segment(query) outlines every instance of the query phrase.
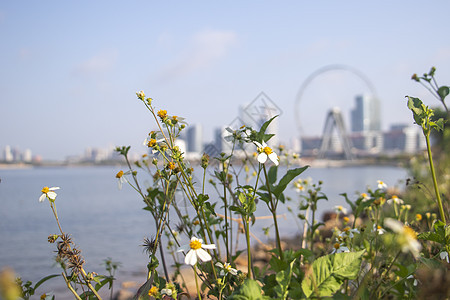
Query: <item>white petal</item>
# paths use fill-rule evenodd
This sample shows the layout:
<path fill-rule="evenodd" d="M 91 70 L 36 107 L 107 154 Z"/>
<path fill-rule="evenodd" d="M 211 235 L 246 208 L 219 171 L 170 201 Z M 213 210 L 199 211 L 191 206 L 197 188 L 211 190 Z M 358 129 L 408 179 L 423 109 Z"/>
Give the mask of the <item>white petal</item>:
<path fill-rule="evenodd" d="M 61 188 L 59 187 L 52 187 L 48 189 L 51 191 L 58 190 Z"/>
<path fill-rule="evenodd" d="M 224 268 L 224 266 L 221 262 L 217 262 L 215 265 L 221 268 Z"/>
<path fill-rule="evenodd" d="M 199 249 L 197 249 L 196 252 L 197 256 L 203 261 L 205 262 L 206 261 L 210 261 L 211 259 L 211 255 L 207 252 L 201 248 Z"/>
<path fill-rule="evenodd" d="M 269 154 L 269 158 L 277 167 L 279 163 L 278 157 L 276 153 L 272 152 L 273 153 Z"/>
<path fill-rule="evenodd" d="M 232 268 L 230 268 L 229 272 L 233 275 L 237 275 L 237 273 L 238 273 L 236 269 Z"/>
<path fill-rule="evenodd" d="M 121 190 L 122 188 L 122 180 L 119 179 L 118 182 L 118 189 Z"/>
<path fill-rule="evenodd" d="M 400 222 L 391 218 L 386 218 L 384 221 L 385 226 L 386 226 L 391 229 L 395 232 L 398 233 L 402 231 L 404 226 L 403 223 Z"/>
<path fill-rule="evenodd" d="M 53 200 L 56 198 L 57 194 L 55 192 L 51 191 L 50 190 L 47 194 L 48 198 L 49 198 Z"/>
<path fill-rule="evenodd" d="M 197 256 L 196 251 L 192 250 L 190 250 L 187 254 L 185 258 L 185 263 L 194 266 L 197 262 Z"/>
<path fill-rule="evenodd" d="M 267 158 L 267 154 L 264 153 L 260 153 L 257 157 L 258 162 L 261 162 L 259 163 L 264 164 L 266 162 Z"/>
<path fill-rule="evenodd" d="M 205 249 L 216 249 L 216 245 L 215 244 L 211 244 L 207 245 L 206 244 L 202 244 L 202 245 L 201 247 Z"/>
<path fill-rule="evenodd" d="M 233 136 L 231 135 L 224 137 L 225 141 L 230 142 L 234 141 L 233 140 Z"/>
<path fill-rule="evenodd" d="M 39 202 L 43 202 L 46 198 L 46 194 L 42 194 L 39 199 Z"/>

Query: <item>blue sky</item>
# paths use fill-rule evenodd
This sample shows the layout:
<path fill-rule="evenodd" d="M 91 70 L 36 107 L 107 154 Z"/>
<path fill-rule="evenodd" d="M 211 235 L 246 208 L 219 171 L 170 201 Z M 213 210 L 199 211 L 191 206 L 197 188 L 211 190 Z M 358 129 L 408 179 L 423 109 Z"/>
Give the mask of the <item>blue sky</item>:
<path fill-rule="evenodd" d="M 305 89 L 298 106 L 300 111 L 295 110 L 296 97 L 301 86 L 312 73 L 328 65 L 346 65 L 364 74 L 372 83 L 381 102 L 384 128 L 393 123 L 413 123 L 406 105 L 404 95 L 418 96 L 431 105 L 438 104 L 419 85 L 410 80 L 411 74 L 427 72 L 431 66 L 436 66 L 440 84 L 450 84 L 450 42 L 448 38 L 449 1 L 350 1 L 56 1 L 1 1 L 0 6 L 0 148 L 9 145 L 23 149 L 29 148 L 46 159 L 61 159 L 68 155 L 81 154 L 87 146 L 130 145 L 138 151 L 145 151 L 141 143 L 154 124 L 144 106 L 135 98 L 135 92 L 141 90 L 154 99 L 155 107 L 186 118 L 188 123 L 203 123 L 205 140 L 212 139 L 212 128 L 230 123 L 238 114 L 239 105 L 251 102 L 263 90 L 281 109 L 279 139 L 287 144 L 290 139 L 299 135 L 295 117 L 299 115 L 303 131 L 312 134 L 322 131 L 326 111 L 333 106 L 340 106 L 347 117 L 355 94 L 369 91 L 367 85 L 352 72 L 337 70 L 324 73 L 316 77 Z"/>

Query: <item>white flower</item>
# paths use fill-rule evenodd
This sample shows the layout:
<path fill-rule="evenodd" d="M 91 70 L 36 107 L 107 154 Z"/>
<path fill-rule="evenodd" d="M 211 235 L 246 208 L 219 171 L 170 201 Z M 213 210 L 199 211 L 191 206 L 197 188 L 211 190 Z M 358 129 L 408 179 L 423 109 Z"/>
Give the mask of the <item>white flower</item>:
<path fill-rule="evenodd" d="M 387 187 L 386 183 L 382 182 L 384 181 L 378 180 L 377 179 L 378 189 L 382 189 L 383 190 L 387 189 Z"/>
<path fill-rule="evenodd" d="M 384 234 L 387 231 L 379 225 L 374 224 L 373 227 L 373 231 L 375 231 L 380 235 Z"/>
<path fill-rule="evenodd" d="M 394 203 L 397 204 L 401 205 L 405 203 L 404 202 L 402 199 L 398 198 L 398 196 L 394 195 L 390 198 L 392 199 L 387 200 L 387 203 L 390 204 Z"/>
<path fill-rule="evenodd" d="M 197 258 L 200 258 L 203 262 L 212 260 L 211 259 L 211 255 L 206 251 L 203 249 L 216 249 L 216 246 L 213 244 L 208 245 L 204 244 L 202 239 L 199 239 L 195 237 L 192 237 L 189 244 L 183 246 L 179 248 L 177 252 L 188 251 L 186 250 L 190 249 L 185 258 L 185 263 L 194 266 L 197 262 Z"/>
<path fill-rule="evenodd" d="M 414 279 L 413 284 L 415 286 L 419 285 L 418 284 L 418 283 L 417 279 L 412 275 L 410 275 L 406 278 L 409 279 Z"/>
<path fill-rule="evenodd" d="M 440 257 L 442 260 L 446 260 L 448 264 L 449 262 L 449 255 L 447 251 L 444 251 L 440 252 Z"/>
<path fill-rule="evenodd" d="M 361 193 L 362 201 L 365 202 L 371 199 L 371 197 L 366 193 Z"/>
<path fill-rule="evenodd" d="M 164 288 L 166 289 L 163 289 L 159 292 L 163 295 L 172 296 L 172 289 Z"/>
<path fill-rule="evenodd" d="M 47 197 L 50 201 L 54 201 L 57 195 L 54 191 L 60 189 L 59 187 L 52 187 L 50 188 L 46 186 L 41 190 L 42 194 L 39 199 L 39 202 L 41 202 L 45 200 Z"/>
<path fill-rule="evenodd" d="M 336 242 L 333 246 L 332 254 L 337 253 L 350 252 L 349 248 L 344 246 L 340 243 Z"/>
<path fill-rule="evenodd" d="M 338 205 L 334 207 L 334 209 L 336 213 L 340 213 L 347 214 L 347 209 L 340 205 Z"/>
<path fill-rule="evenodd" d="M 237 269 L 230 267 L 232 266 L 228 263 L 222 264 L 221 262 L 217 262 L 216 265 L 222 269 L 220 272 L 220 276 L 223 276 L 229 273 L 231 273 L 233 275 L 237 275 L 238 272 Z"/>
<path fill-rule="evenodd" d="M 420 243 L 417 240 L 417 235 L 415 231 L 411 227 L 407 226 L 400 222 L 390 218 L 384 220 L 384 224 L 398 234 L 398 236 L 395 240 L 402 248 L 402 252 L 406 252 L 410 251 L 415 257 L 419 256 L 419 253 L 422 247 Z"/>
<path fill-rule="evenodd" d="M 263 141 L 262 144 L 255 141 L 256 142 L 254 142 L 257 147 L 257 151 L 259 154 L 257 155 L 257 159 L 259 163 L 263 164 L 267 161 L 268 157 L 274 164 L 278 166 L 279 164 L 279 159 L 276 153 Z"/>
<path fill-rule="evenodd" d="M 238 132 L 234 130 L 229 127 L 226 127 L 225 130 L 229 133 L 231 134 L 226 136 L 225 135 L 224 140 L 228 142 L 233 142 L 236 138 L 237 140 L 238 134 Z"/>
<path fill-rule="evenodd" d="M 351 227 L 345 227 L 341 233 L 338 235 L 341 237 L 347 237 L 352 238 L 354 237 L 354 233 L 358 233 L 358 234 L 360 233 L 358 229 L 354 228 L 354 229 L 349 228 Z"/>
<path fill-rule="evenodd" d="M 118 180 L 118 188 L 121 189 L 123 184 L 127 182 L 127 180 L 124 175 L 128 173 L 129 172 L 124 173 L 121 169 L 116 175 L 116 177 Z"/>

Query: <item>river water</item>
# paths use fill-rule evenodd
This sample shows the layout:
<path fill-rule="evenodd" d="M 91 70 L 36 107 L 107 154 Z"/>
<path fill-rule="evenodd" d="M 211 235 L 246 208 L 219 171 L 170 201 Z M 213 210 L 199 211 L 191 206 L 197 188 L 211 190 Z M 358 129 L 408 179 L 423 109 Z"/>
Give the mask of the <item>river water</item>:
<path fill-rule="evenodd" d="M 154 235 L 153 221 L 147 211 L 143 210 L 143 202 L 132 188 L 126 185 L 119 191 L 115 175 L 121 168 L 110 166 L 106 167 L 70 167 L 0 170 L 0 269 L 9 266 L 26 281 L 30 279 L 34 283 L 46 275 L 62 273 L 54 262 L 56 246 L 47 242 L 47 236 L 59 232 L 48 201 L 39 204 L 38 200 L 43 186 L 57 186 L 62 188 L 57 193 L 56 206 L 63 230 L 71 234 L 75 244 L 81 248 L 87 270 L 105 274 L 102 261 L 108 257 L 115 261 L 121 262 L 121 266 L 116 274 L 119 283 L 128 280 L 143 282 L 148 258 L 141 246 L 144 238 Z M 310 178 L 315 182 L 323 180 L 323 191 L 328 195 L 328 201 L 319 202 L 318 215 L 327 210 L 331 210 L 336 204 L 348 207 L 340 193 L 345 193 L 352 196 L 365 191 L 366 187 L 376 188 L 377 180 L 382 180 L 392 187 L 403 188 L 408 173 L 404 169 L 390 166 L 360 166 L 356 167 L 321 168 L 310 168 L 298 177 L 303 179 Z M 72 299 L 65 288 L 63 278 L 53 278 L 38 289 L 36 298 L 44 292 L 52 292 L 59 299 Z M 299 232 L 296 221 L 284 206 L 280 206 L 280 230 L 282 236 L 293 236 Z M 272 220 L 256 220 L 252 232 L 260 238 L 265 239 L 261 229 L 270 225 Z M 292 187 L 285 193 L 295 200 L 287 204 L 296 208 L 298 196 Z M 270 215 L 264 203 L 259 203 L 256 215 L 261 216 Z M 214 196 L 211 192 L 211 198 L 214 203 Z"/>

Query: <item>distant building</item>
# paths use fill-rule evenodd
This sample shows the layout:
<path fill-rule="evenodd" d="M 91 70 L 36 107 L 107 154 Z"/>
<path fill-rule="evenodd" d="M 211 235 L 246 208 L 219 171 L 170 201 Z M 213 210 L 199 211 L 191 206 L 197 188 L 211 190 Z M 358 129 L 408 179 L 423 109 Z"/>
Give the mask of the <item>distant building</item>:
<path fill-rule="evenodd" d="M 357 150 L 367 151 L 371 153 L 380 153 L 383 149 L 383 135 L 381 131 L 380 106 L 380 102 L 376 97 L 365 94 L 363 95 L 357 95 L 355 98 L 355 106 L 351 111 L 351 129 L 352 133 L 351 138 L 353 147 Z"/>
<path fill-rule="evenodd" d="M 369 95 L 365 94 L 363 95 L 357 95 L 355 98 L 355 107 L 351 111 L 351 128 L 352 132 L 374 132 L 381 131 L 380 108 L 380 104 L 378 99 Z"/>
<path fill-rule="evenodd" d="M 6 145 L 3 152 L 3 157 L 4 161 L 8 162 L 12 162 L 14 159 L 12 151 L 10 146 L 8 145 Z"/>
<path fill-rule="evenodd" d="M 194 124 L 187 127 L 185 141 L 186 139 L 186 148 L 188 152 L 202 153 L 203 149 L 203 135 L 202 126 L 199 124 Z"/>
<path fill-rule="evenodd" d="M 32 155 L 32 151 L 30 149 L 26 149 L 23 154 L 23 162 L 27 163 L 31 163 L 33 158 Z"/>
<path fill-rule="evenodd" d="M 426 149 L 426 142 L 418 126 L 414 126 L 414 127 L 403 124 L 392 125 L 388 132 L 384 133 L 384 149 L 391 152 L 414 153 Z"/>

